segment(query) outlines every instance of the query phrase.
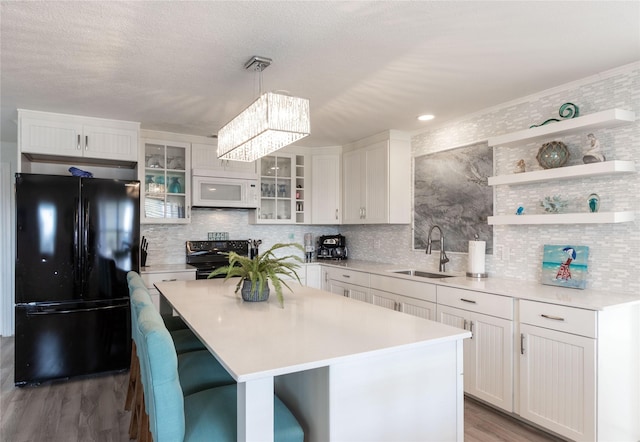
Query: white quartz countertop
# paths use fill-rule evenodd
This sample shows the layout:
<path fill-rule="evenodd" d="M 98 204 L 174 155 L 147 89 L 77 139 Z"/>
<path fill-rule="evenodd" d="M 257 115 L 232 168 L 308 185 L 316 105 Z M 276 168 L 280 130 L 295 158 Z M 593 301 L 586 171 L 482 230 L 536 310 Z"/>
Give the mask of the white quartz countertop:
<path fill-rule="evenodd" d="M 436 279 L 419 277 L 392 273 L 393 270 L 405 270 L 413 267 L 407 266 L 356 260 L 345 260 L 343 261 L 322 261 L 317 263 L 324 265 L 381 275 L 390 277 L 420 281 L 426 283 L 513 297 L 517 299 L 524 299 L 593 310 L 602 310 L 634 303 L 640 303 L 640 294 L 619 293 L 588 289 L 582 290 L 545 285 L 532 281 L 492 277 L 477 279 L 458 274 L 452 277 Z M 419 270 L 434 272 L 428 269 L 414 268 Z"/>
<path fill-rule="evenodd" d="M 187 264 L 159 264 L 155 265 L 147 266 L 139 268 L 141 274 L 148 273 L 156 273 L 179 272 L 195 272 L 196 268 Z"/>
<path fill-rule="evenodd" d="M 236 282 L 219 279 L 178 281 L 155 283 L 157 288 L 171 305 L 239 383 L 267 376 L 273 376 L 326 366 L 345 361 L 394 352 L 404 348 L 416 348 L 471 337 L 467 331 L 319 290 L 294 284 L 292 293 L 284 289 L 284 309 L 273 292 L 267 302 L 244 302 L 234 291 Z"/>

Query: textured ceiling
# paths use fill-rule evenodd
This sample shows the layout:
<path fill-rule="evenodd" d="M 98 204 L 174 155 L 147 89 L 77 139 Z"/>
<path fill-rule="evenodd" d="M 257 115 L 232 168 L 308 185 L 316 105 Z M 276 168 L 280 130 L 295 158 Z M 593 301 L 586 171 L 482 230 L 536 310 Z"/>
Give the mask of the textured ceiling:
<path fill-rule="evenodd" d="M 213 134 L 257 97 L 259 89 L 256 75 L 242 67 L 253 54 L 273 58 L 273 64 L 263 72 L 263 90 L 287 90 L 292 94 L 310 99 L 312 134 L 300 144 L 311 146 L 341 145 L 390 128 L 413 131 L 577 79 L 640 60 L 640 2 L 529 1 L 409 2 L 159 2 L 122 1 L 48 2 L 2 1 L 0 18 L 1 56 L 1 140 L 16 141 L 16 108 L 21 108 L 138 121 L 143 128 L 201 135 Z M 437 119 L 429 123 L 416 122 L 417 114 L 434 113 Z"/>

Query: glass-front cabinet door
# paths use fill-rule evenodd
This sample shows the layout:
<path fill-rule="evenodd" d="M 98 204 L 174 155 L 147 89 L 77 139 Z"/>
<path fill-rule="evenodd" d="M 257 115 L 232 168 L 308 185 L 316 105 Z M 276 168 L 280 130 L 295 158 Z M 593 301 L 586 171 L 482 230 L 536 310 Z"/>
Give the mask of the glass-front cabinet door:
<path fill-rule="evenodd" d="M 260 159 L 260 200 L 259 217 L 258 222 L 271 223 L 292 223 L 294 214 L 293 208 L 292 187 L 293 160 L 292 156 L 282 156 L 267 156 Z"/>
<path fill-rule="evenodd" d="M 186 223 L 190 222 L 190 160 L 190 144 L 186 143 L 147 139 L 143 139 L 139 167 L 139 179 L 144 190 L 141 194 L 141 223 Z"/>

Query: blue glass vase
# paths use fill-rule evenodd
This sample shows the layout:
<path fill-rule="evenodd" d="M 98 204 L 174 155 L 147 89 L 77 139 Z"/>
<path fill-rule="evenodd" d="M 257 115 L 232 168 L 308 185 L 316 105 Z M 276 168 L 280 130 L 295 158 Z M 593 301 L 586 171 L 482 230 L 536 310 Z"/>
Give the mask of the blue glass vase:
<path fill-rule="evenodd" d="M 588 200 L 589 211 L 593 213 L 598 212 L 599 208 L 600 199 L 598 195 L 594 193 L 593 193 L 589 195 Z"/>
<path fill-rule="evenodd" d="M 171 182 L 169 186 L 169 193 L 182 193 L 182 188 L 179 182 L 179 178 L 177 177 L 172 177 Z"/>

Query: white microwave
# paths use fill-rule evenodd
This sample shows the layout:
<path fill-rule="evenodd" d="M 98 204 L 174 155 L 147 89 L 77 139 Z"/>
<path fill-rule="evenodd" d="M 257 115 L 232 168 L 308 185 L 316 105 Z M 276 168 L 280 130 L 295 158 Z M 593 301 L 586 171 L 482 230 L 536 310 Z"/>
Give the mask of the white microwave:
<path fill-rule="evenodd" d="M 258 180 L 251 178 L 222 177 L 200 176 L 193 176 L 192 197 L 192 203 L 194 207 L 244 208 L 257 208 L 259 205 L 258 188 Z"/>

